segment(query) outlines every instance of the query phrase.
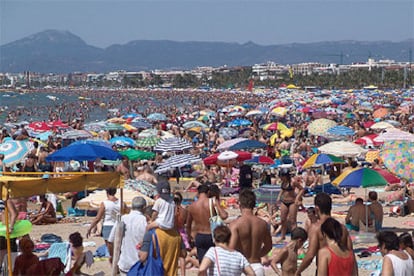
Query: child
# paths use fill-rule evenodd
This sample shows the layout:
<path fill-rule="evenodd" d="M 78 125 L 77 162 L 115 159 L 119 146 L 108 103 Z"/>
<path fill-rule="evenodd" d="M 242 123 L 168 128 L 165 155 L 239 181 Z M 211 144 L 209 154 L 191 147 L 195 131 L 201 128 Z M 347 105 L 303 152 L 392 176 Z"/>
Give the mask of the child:
<path fill-rule="evenodd" d="M 159 227 L 160 228 L 166 230 L 174 228 L 175 204 L 171 195 L 171 191 L 170 184 L 166 181 L 162 181 L 157 184 L 157 191 L 158 193 L 157 198 L 153 206 L 153 210 L 154 212 L 152 216 L 152 222 L 148 224 L 147 229 L 148 230 Z"/>
<path fill-rule="evenodd" d="M 296 227 L 291 233 L 291 240 L 286 246 L 279 250 L 274 250 L 272 253 L 271 268 L 279 275 L 294 275 L 297 269 L 298 250 L 302 247 L 303 243 L 307 240 L 308 236 L 306 231 L 300 227 Z M 281 264 L 282 272 L 278 269 L 277 264 Z"/>
<path fill-rule="evenodd" d="M 34 245 L 33 241 L 29 238 L 25 237 L 20 240 L 19 244 L 20 250 L 23 253 L 17 257 L 15 261 L 13 273 L 13 275 L 26 275 L 28 269 L 33 266 L 37 265 L 39 262 L 39 258 L 32 252 L 34 249 Z"/>
<path fill-rule="evenodd" d="M 81 274 L 80 270 L 85 261 L 85 255 L 83 251 L 84 250 L 83 243 L 83 239 L 80 233 L 76 232 L 69 235 L 69 240 L 71 248 L 72 260 L 72 267 L 70 270 L 70 274 L 68 275 L 77 275 Z"/>

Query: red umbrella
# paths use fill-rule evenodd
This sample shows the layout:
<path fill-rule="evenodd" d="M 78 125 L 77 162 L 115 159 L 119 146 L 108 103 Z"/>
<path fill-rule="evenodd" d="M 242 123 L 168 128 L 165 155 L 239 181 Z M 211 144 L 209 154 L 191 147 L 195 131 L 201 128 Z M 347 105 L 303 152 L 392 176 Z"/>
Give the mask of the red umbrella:
<path fill-rule="evenodd" d="M 37 122 L 33 122 L 28 125 L 28 128 L 32 129 L 33 131 L 40 132 L 44 132 L 50 130 L 52 130 L 51 129 L 46 122 L 38 121 Z"/>
<path fill-rule="evenodd" d="M 56 128 L 60 128 L 64 129 L 69 128 L 69 125 L 66 124 L 61 121 L 62 120 L 58 120 L 56 121 L 55 121 L 47 123 L 47 125 L 53 129 Z"/>
<path fill-rule="evenodd" d="M 373 121 L 366 121 L 368 122 L 364 122 L 363 125 L 365 129 L 369 128 L 374 124 L 376 123 Z"/>
<path fill-rule="evenodd" d="M 245 163 L 251 163 L 267 165 L 271 165 L 275 163 L 273 159 L 267 156 L 255 156 L 251 159 L 245 160 Z"/>
<path fill-rule="evenodd" d="M 397 177 L 391 173 L 387 170 L 386 169 L 376 168 L 377 169 L 373 169 L 376 171 L 384 177 L 386 181 L 390 184 L 396 184 L 401 182 L 401 180 Z"/>
<path fill-rule="evenodd" d="M 223 163 L 218 160 L 218 155 L 219 157 L 220 153 L 215 153 L 203 159 L 204 164 L 207 165 L 221 165 L 219 164 Z M 238 155 L 237 158 L 235 160 L 240 162 L 246 160 L 250 159 L 252 158 L 252 154 L 250 152 L 242 151 L 233 151 Z"/>
<path fill-rule="evenodd" d="M 382 142 L 378 142 L 374 140 L 378 135 L 379 134 L 371 134 L 360 138 L 354 141 L 354 143 L 361 145 L 368 146 L 379 146 L 384 143 Z"/>

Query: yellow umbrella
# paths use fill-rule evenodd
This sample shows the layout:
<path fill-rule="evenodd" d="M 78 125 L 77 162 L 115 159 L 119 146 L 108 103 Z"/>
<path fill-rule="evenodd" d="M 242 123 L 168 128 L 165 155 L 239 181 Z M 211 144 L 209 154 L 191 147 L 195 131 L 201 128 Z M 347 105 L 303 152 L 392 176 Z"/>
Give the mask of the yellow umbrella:
<path fill-rule="evenodd" d="M 107 122 L 112 123 L 117 123 L 122 124 L 126 122 L 126 120 L 122 118 L 118 117 L 113 117 L 115 118 L 111 118 L 107 120 Z"/>
<path fill-rule="evenodd" d="M 129 124 L 125 123 L 121 125 L 127 130 L 130 131 L 136 131 L 137 129 L 137 128 Z"/>
<path fill-rule="evenodd" d="M 284 107 L 277 107 L 273 109 L 272 109 L 270 113 L 272 115 L 285 116 L 287 113 L 287 109 Z"/>
<path fill-rule="evenodd" d="M 293 84 L 290 84 L 285 87 L 288 89 L 297 89 L 298 87 Z"/>
<path fill-rule="evenodd" d="M 294 132 L 294 128 L 287 128 L 289 129 L 281 130 L 280 133 L 280 138 L 284 139 L 286 137 L 290 138 L 291 137 L 292 137 Z M 273 146 L 274 146 L 276 139 L 279 138 L 278 133 L 274 133 L 270 138 L 270 145 Z"/>

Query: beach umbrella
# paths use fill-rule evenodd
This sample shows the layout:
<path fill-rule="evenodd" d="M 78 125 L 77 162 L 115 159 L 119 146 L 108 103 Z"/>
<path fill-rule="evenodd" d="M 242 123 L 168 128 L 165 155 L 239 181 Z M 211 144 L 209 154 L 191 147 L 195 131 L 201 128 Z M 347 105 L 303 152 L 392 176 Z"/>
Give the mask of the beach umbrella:
<path fill-rule="evenodd" d="M 71 128 L 68 124 L 64 123 L 60 120 L 55 121 L 49 122 L 47 123 L 50 128 L 55 129 L 66 129 Z"/>
<path fill-rule="evenodd" d="M 361 187 L 366 188 L 371 187 L 386 186 L 387 182 L 385 178 L 378 172 L 372 169 L 368 168 L 353 168 L 355 169 L 350 169 L 343 172 L 336 178 L 332 181 L 333 184 L 338 186 L 342 188 L 357 188 Z"/>
<path fill-rule="evenodd" d="M 255 156 L 252 158 L 248 160 L 245 160 L 244 163 L 251 164 L 269 165 L 271 165 L 275 163 L 273 159 L 267 156 L 262 156 L 262 155 L 260 156 Z"/>
<path fill-rule="evenodd" d="M 137 130 L 137 128 L 127 123 L 121 125 L 126 129 L 124 130 L 126 130 L 130 132 L 138 131 Z"/>
<path fill-rule="evenodd" d="M 375 138 L 374 139 L 375 142 L 398 141 L 405 141 L 414 142 L 414 134 L 395 128 L 388 128 L 385 132 L 380 134 Z"/>
<path fill-rule="evenodd" d="M 197 120 L 200 121 L 205 121 L 205 122 L 209 121 L 210 117 L 207 115 L 202 115 L 198 117 Z"/>
<path fill-rule="evenodd" d="M 98 158 L 103 159 L 114 160 L 123 158 L 119 153 L 107 147 L 94 144 L 84 143 L 86 144 L 72 144 L 68 146 L 54 152 L 46 157 L 46 160 L 50 162 L 57 161 L 69 161 L 73 160 L 78 161 L 93 161 Z"/>
<path fill-rule="evenodd" d="M 267 146 L 268 145 L 264 143 L 256 140 L 243 140 L 245 141 L 241 141 L 229 147 L 230 150 L 245 150 L 249 149 L 266 148 Z"/>
<path fill-rule="evenodd" d="M 386 108 L 378 108 L 380 109 L 376 109 L 373 113 L 374 114 L 372 114 L 374 118 L 382 118 L 386 116 L 387 115 L 388 115 L 389 110 Z"/>
<path fill-rule="evenodd" d="M 225 139 L 230 139 L 235 137 L 238 136 L 239 132 L 238 130 L 228 127 L 224 127 L 219 129 L 219 135 L 223 137 Z"/>
<path fill-rule="evenodd" d="M 382 159 L 386 168 L 397 176 L 410 182 L 414 182 L 414 142 L 406 141 L 392 141 L 388 142 L 385 142 L 383 147 L 380 152 L 380 156 Z"/>
<path fill-rule="evenodd" d="M 345 161 L 340 158 L 330 154 L 318 153 L 316 154 L 314 154 L 306 160 L 302 167 L 304 168 L 308 168 L 310 167 L 323 165 L 327 164 L 340 163 L 345 163 Z"/>
<path fill-rule="evenodd" d="M 382 121 L 384 122 L 379 122 L 375 123 L 369 127 L 372 129 L 384 129 L 393 128 L 395 127 L 391 124 L 387 122 L 386 122 Z"/>
<path fill-rule="evenodd" d="M 255 116 L 260 116 L 264 114 L 264 112 L 260 110 L 256 109 L 254 110 L 252 110 L 246 113 L 245 115 L 246 117 Z"/>
<path fill-rule="evenodd" d="M 104 146 L 112 149 L 112 147 L 110 143 L 108 141 L 104 140 L 96 140 L 89 139 L 85 140 L 80 140 L 72 142 L 71 145 L 84 144 L 93 144 L 101 146 Z"/>
<path fill-rule="evenodd" d="M 378 150 L 370 150 L 366 153 L 365 157 L 365 161 L 370 162 L 368 163 L 373 163 L 375 159 L 381 160 L 380 155 L 380 151 Z"/>
<path fill-rule="evenodd" d="M 369 146 L 379 146 L 383 144 L 383 142 L 379 142 L 374 139 L 379 135 L 377 134 L 370 134 L 357 139 L 353 142 L 360 145 Z"/>
<path fill-rule="evenodd" d="M 338 126 L 334 126 L 328 129 L 326 132 L 328 135 L 337 136 L 351 136 L 355 134 L 355 131 L 352 129 L 346 126 L 340 125 L 336 125 Z"/>
<path fill-rule="evenodd" d="M 153 113 L 149 115 L 148 114 L 147 119 L 148 119 L 152 121 L 165 121 L 167 120 L 167 116 L 165 114 L 159 113 Z"/>
<path fill-rule="evenodd" d="M 143 118 L 141 114 L 135 113 L 129 113 L 124 115 L 123 114 L 122 119 L 132 119 L 139 118 Z"/>
<path fill-rule="evenodd" d="M 164 138 L 175 137 L 174 135 L 166 131 L 162 131 L 155 129 L 145 129 L 138 133 L 138 137 L 139 139 L 152 136 L 161 136 L 161 138 Z"/>
<path fill-rule="evenodd" d="M 136 143 L 135 140 L 129 137 L 123 136 L 116 136 L 112 138 L 108 141 L 113 145 L 126 146 L 135 146 Z"/>
<path fill-rule="evenodd" d="M 28 141 L 7 140 L 1 144 L 0 145 L 0 153 L 4 155 L 5 156 L 3 160 L 5 166 L 10 167 L 22 161 L 30 152 L 33 148 L 34 148 L 32 143 Z"/>
<path fill-rule="evenodd" d="M 278 122 L 272 122 L 274 123 L 269 123 L 261 126 L 262 129 L 265 130 L 272 130 L 270 131 L 280 130 L 278 131 L 286 130 L 288 129 L 286 125 L 282 123 Z"/>
<path fill-rule="evenodd" d="M 192 143 L 187 140 L 183 138 L 176 137 L 173 137 L 169 138 L 161 139 L 154 148 L 154 151 L 167 152 L 171 151 L 174 152 L 179 151 L 183 151 L 188 149 L 192 149 L 193 147 Z"/>
<path fill-rule="evenodd" d="M 337 125 L 338 124 L 334 121 L 329 119 L 321 118 L 322 119 L 317 119 L 311 122 L 307 127 L 310 134 L 313 135 L 322 136 L 326 134 L 328 129 L 329 129 Z"/>
<path fill-rule="evenodd" d="M 189 121 L 185 123 L 184 122 L 183 126 L 186 130 L 187 129 L 195 127 L 200 127 L 205 129 L 210 127 L 207 126 L 209 125 L 204 124 L 203 122 L 197 121 Z"/>
<path fill-rule="evenodd" d="M 152 159 L 155 157 L 155 153 L 151 152 L 144 151 L 132 149 L 130 148 L 128 149 L 123 151 L 119 151 L 119 155 L 120 153 L 123 157 L 124 156 L 128 157 L 128 159 L 133 161 L 138 160 L 147 160 Z"/>
<path fill-rule="evenodd" d="M 294 132 L 294 128 L 287 128 L 289 129 L 281 130 L 280 132 L 280 136 L 279 133 L 274 133 L 269 139 L 270 145 L 273 146 L 278 138 L 285 139 L 283 138 L 287 137 L 289 138 L 293 136 Z"/>
<path fill-rule="evenodd" d="M 100 122 L 86 123 L 84 126 L 84 130 L 98 132 L 104 129 L 106 123 L 102 121 Z"/>
<path fill-rule="evenodd" d="M 220 150 L 224 150 L 229 149 L 229 147 L 233 146 L 233 145 L 238 143 L 242 141 L 249 140 L 246 138 L 240 137 L 225 141 L 219 145 L 218 145 L 217 149 Z"/>
<path fill-rule="evenodd" d="M 118 123 L 112 123 L 108 122 L 104 125 L 103 129 L 105 130 L 112 131 L 122 131 L 126 129 L 122 126 L 123 122 L 122 124 Z"/>
<path fill-rule="evenodd" d="M 137 147 L 148 148 L 154 147 L 161 139 L 160 137 L 154 136 L 147 136 L 149 137 L 145 137 L 136 141 L 136 145 Z"/>
<path fill-rule="evenodd" d="M 215 153 L 203 159 L 203 163 L 206 165 L 225 165 L 228 163 L 224 162 L 224 163 L 220 161 L 226 161 L 231 159 L 235 159 L 235 160 L 240 162 L 251 159 L 252 157 L 252 153 L 244 151 L 224 151 L 222 155 L 220 155 L 222 153 Z M 220 156 L 220 160 L 219 157 L 219 155 Z"/>
<path fill-rule="evenodd" d="M 388 183 L 393 184 L 397 184 L 401 182 L 401 179 L 396 176 L 390 172 L 388 170 L 379 168 L 375 168 L 374 170 L 376 171 L 384 177 Z"/>
<path fill-rule="evenodd" d="M 242 119 L 238 118 L 240 119 L 236 119 L 228 123 L 228 127 L 234 127 L 243 126 L 247 126 L 252 124 L 252 122 L 246 119 Z"/>
<path fill-rule="evenodd" d="M 170 170 L 170 169 L 183 167 L 187 165 L 193 164 L 202 161 L 200 157 L 190 154 L 181 154 L 179 155 L 175 155 L 170 157 L 160 164 L 154 172 L 157 173 L 162 173 Z"/>
<path fill-rule="evenodd" d="M 93 137 L 92 133 L 86 130 L 71 130 L 65 132 L 61 135 L 62 139 L 77 139 L 81 138 L 85 139 L 89 138 L 93 138 Z"/>
<path fill-rule="evenodd" d="M 319 147 L 318 150 L 322 153 L 331 154 L 337 156 L 350 157 L 354 157 L 359 156 L 367 152 L 368 151 L 364 149 L 358 145 L 352 142 L 344 141 L 333 141 L 335 142 L 331 142 Z"/>
<path fill-rule="evenodd" d="M 151 128 L 152 126 L 152 124 L 144 120 L 135 120 L 137 121 L 132 121 L 128 124 L 138 129 L 144 129 Z"/>
<path fill-rule="evenodd" d="M 271 115 L 275 115 L 280 116 L 282 117 L 286 115 L 288 110 L 286 109 L 288 108 L 282 107 L 275 107 L 277 108 L 273 108 L 269 113 Z"/>
<path fill-rule="evenodd" d="M 33 122 L 28 125 L 27 127 L 34 131 L 39 132 L 44 132 L 52 129 L 46 122 L 36 121 L 38 122 Z"/>

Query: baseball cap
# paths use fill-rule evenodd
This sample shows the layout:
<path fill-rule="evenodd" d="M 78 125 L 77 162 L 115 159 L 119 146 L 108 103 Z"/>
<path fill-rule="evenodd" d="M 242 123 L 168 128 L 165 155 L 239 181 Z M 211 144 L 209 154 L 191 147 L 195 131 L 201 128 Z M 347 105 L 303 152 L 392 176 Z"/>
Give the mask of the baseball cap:
<path fill-rule="evenodd" d="M 170 184 L 166 181 L 162 181 L 157 184 L 157 191 L 160 197 L 165 200 L 168 201 L 169 201 L 172 199 L 171 194 L 171 189 Z"/>

